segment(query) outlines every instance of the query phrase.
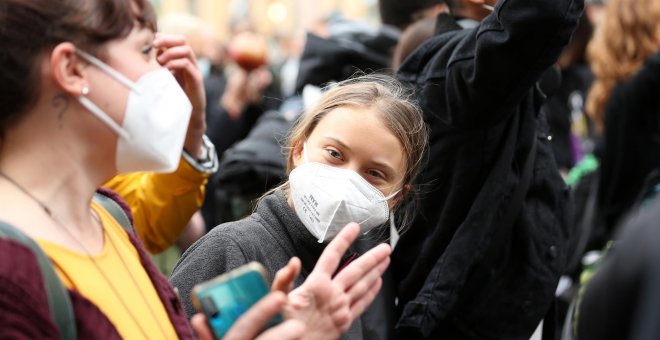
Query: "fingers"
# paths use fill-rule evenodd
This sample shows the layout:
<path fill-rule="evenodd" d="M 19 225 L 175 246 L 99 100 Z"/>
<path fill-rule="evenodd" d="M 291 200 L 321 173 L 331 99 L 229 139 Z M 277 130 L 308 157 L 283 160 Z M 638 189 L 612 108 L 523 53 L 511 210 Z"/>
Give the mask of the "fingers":
<path fill-rule="evenodd" d="M 389 257 L 391 253 L 391 247 L 386 244 L 380 244 L 367 252 L 351 263 L 339 272 L 333 280 L 335 282 L 339 284 L 344 290 L 354 285 L 368 273 L 377 268 L 387 259 L 387 263 L 389 264 Z M 382 275 L 383 270 L 378 276 Z M 385 269 L 388 268 L 386 264 Z"/>
<path fill-rule="evenodd" d="M 290 292 L 293 286 L 295 280 L 298 276 L 301 270 L 301 261 L 297 257 L 293 257 L 286 266 L 281 269 L 276 273 L 271 289 L 273 291 L 280 291 L 286 294 Z"/>
<path fill-rule="evenodd" d="M 354 319 L 352 317 L 350 307 L 351 306 L 345 305 L 340 308 L 336 309 L 332 312 L 332 320 L 334 321 L 334 325 L 337 329 L 340 334 L 346 332 L 352 323 Z"/>
<path fill-rule="evenodd" d="M 349 300 L 351 305 L 362 298 L 366 294 L 367 294 L 374 284 L 377 281 L 381 278 L 384 272 L 389 265 L 391 259 L 387 258 L 377 266 L 370 271 L 353 285 L 349 288 L 348 293 Z"/>
<path fill-rule="evenodd" d="M 178 46 L 169 48 L 157 56 L 157 59 L 160 64 L 163 65 L 170 61 L 180 59 L 184 59 L 188 60 L 197 67 L 197 62 L 194 53 L 189 45 L 184 45 L 182 46 Z"/>
<path fill-rule="evenodd" d="M 182 74 L 190 77 L 201 84 L 203 76 L 200 71 L 193 53 L 191 49 L 188 45 L 183 46 L 179 46 L 168 49 L 157 57 L 159 63 L 175 73 Z"/>
<path fill-rule="evenodd" d="M 195 83 L 197 88 L 203 88 L 203 76 L 197 64 L 196 58 L 192 49 L 187 43 L 183 37 L 167 35 L 158 35 L 153 44 L 158 49 L 163 51 L 157 55 L 157 59 L 160 64 L 172 71 L 183 86 L 189 85 L 190 80 Z M 200 93 L 200 90 L 195 91 Z"/>
<path fill-rule="evenodd" d="M 188 79 L 192 78 L 195 83 L 199 83 L 199 87 L 203 86 L 202 83 L 202 77 L 201 73 L 195 64 L 193 64 L 190 60 L 186 59 L 174 59 L 176 60 L 171 60 L 162 65 L 171 71 L 173 71 L 177 74 L 174 75 L 184 75 L 189 77 L 185 79 Z"/>
<path fill-rule="evenodd" d="M 371 304 L 380 290 L 382 286 L 382 279 L 378 278 L 374 284 L 370 287 L 369 291 L 365 294 L 350 307 L 350 318 L 351 322 L 361 315 Z"/>
<path fill-rule="evenodd" d="M 281 292 L 271 292 L 254 305 L 236 321 L 225 336 L 224 339 L 228 340 L 251 339 L 257 336 L 269 320 L 270 320 L 282 309 L 286 302 L 286 295 Z"/>
<path fill-rule="evenodd" d="M 348 223 L 342 230 L 328 245 L 324 250 L 319 259 L 314 269 L 314 272 L 325 273 L 323 274 L 331 275 L 335 272 L 343 255 L 354 241 L 357 237 L 360 229 L 358 224 L 354 223 Z"/>
<path fill-rule="evenodd" d="M 174 47 L 187 45 L 186 38 L 182 35 L 169 34 L 161 33 L 156 33 L 155 37 L 152 43 L 154 48 L 158 50 L 168 49 Z"/>
<path fill-rule="evenodd" d="M 305 325 L 302 321 L 291 319 L 269 329 L 260 335 L 256 340 L 277 340 L 302 339 L 305 331 L 306 330 Z"/>
<path fill-rule="evenodd" d="M 214 336 L 206 320 L 206 317 L 202 314 L 195 314 L 191 319 L 191 323 L 192 327 L 196 334 L 199 340 L 215 340 Z"/>

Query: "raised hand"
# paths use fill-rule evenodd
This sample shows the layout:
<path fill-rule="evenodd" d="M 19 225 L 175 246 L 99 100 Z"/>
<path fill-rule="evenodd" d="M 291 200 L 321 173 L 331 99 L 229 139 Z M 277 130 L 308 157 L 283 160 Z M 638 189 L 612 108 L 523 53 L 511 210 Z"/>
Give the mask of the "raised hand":
<path fill-rule="evenodd" d="M 388 267 L 390 260 L 391 249 L 389 245 L 382 244 L 372 249 L 347 266 L 333 278 L 343 255 L 358 236 L 360 228 L 357 224 L 351 223 L 342 230 L 325 249 L 312 272 L 301 286 L 289 293 L 289 300 L 284 309 L 285 315 L 289 318 L 300 320 L 306 325 L 304 339 L 336 339 L 347 330 L 355 319 L 360 316 L 373 300 L 380 289 L 382 284 L 381 276 Z M 279 271 L 273 286 L 286 291 L 287 284 L 283 277 L 295 277 L 295 270 L 290 262 L 283 272 Z M 278 282 L 278 277 L 283 281 Z"/>
<path fill-rule="evenodd" d="M 202 154 L 202 137 L 206 130 L 206 123 L 205 114 L 206 100 L 203 80 L 203 76 L 198 66 L 194 52 L 183 36 L 158 33 L 153 42 L 154 48 L 158 51 L 157 58 L 158 62 L 172 72 L 187 95 L 193 106 L 192 113 L 188 127 L 188 131 L 184 145 L 185 150 L 194 157 L 201 158 Z"/>
<path fill-rule="evenodd" d="M 349 328 L 353 321 L 362 314 L 371 303 L 382 286 L 382 277 L 390 262 L 391 247 L 384 243 L 370 250 L 344 268 L 333 278 L 343 255 L 358 236 L 360 228 L 356 223 L 350 223 L 326 247 L 312 272 L 301 286 L 290 292 L 294 281 L 300 272 L 301 266 L 300 259 L 293 257 L 285 267 L 279 270 L 274 279 L 271 292 L 246 312 L 233 326 L 225 338 L 231 340 L 255 338 L 266 323 L 278 312 L 283 310 L 287 321 L 266 331 L 257 338 L 261 340 L 278 339 L 336 339 Z M 192 317 L 192 325 L 201 340 L 211 340 L 213 336 L 203 315 L 199 314 Z M 283 295 L 288 293 L 288 299 Z"/>

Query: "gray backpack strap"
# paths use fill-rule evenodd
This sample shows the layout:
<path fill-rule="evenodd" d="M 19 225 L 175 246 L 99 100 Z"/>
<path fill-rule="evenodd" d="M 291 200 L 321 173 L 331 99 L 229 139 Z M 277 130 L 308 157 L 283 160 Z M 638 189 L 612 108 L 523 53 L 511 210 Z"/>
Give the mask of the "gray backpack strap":
<path fill-rule="evenodd" d="M 31 249 L 37 258 L 43 279 L 48 300 L 50 312 L 52 317 L 59 329 L 63 340 L 72 340 L 77 338 L 77 332 L 73 310 L 68 292 L 62 283 L 55 271 L 51 261 L 35 241 L 14 227 L 6 223 L 0 222 L 0 238 L 8 239 L 19 243 Z"/>
<path fill-rule="evenodd" d="M 129 234 L 135 234 L 133 227 L 128 217 L 121 206 L 113 199 L 98 192 L 96 192 L 93 197 L 93 200 L 103 207 Z"/>

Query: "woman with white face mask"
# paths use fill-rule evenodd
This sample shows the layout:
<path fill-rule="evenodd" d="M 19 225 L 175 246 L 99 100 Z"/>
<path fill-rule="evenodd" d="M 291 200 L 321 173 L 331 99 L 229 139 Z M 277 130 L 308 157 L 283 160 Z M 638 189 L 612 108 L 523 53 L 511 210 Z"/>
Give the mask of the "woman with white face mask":
<path fill-rule="evenodd" d="M 260 199 L 253 214 L 242 220 L 221 225 L 215 228 L 191 247 L 182 257 L 173 272 L 170 282 L 180 290 L 187 313 L 193 313 L 193 306 L 186 302 L 194 285 L 251 261 L 258 261 L 265 265 L 271 277 L 293 258 L 301 274 L 295 285 L 300 285 L 311 271 L 327 244 L 351 222 L 359 223 L 362 234 L 379 227 L 381 233 L 394 224 L 406 224 L 406 207 L 410 208 L 413 179 L 418 170 L 427 140 L 426 126 L 418 107 L 409 101 L 406 93 L 393 78 L 385 76 L 367 76 L 343 82 L 325 93 L 316 106 L 301 117 L 291 132 L 289 139 L 288 167 L 290 172 L 288 181 Z M 362 338 L 360 320 L 352 324 L 344 338 Z M 311 338 L 337 338 L 340 334 L 318 328 Z M 380 287 L 380 279 L 377 284 L 361 288 L 375 295 Z M 355 320 L 366 306 L 356 306 L 351 314 Z M 343 263 L 349 262 L 356 256 L 344 255 Z M 383 272 L 389 262 L 383 262 Z M 287 310 L 295 316 L 296 310 Z"/>
<path fill-rule="evenodd" d="M 151 262 L 141 242 L 121 220 L 121 209 L 92 199 L 98 187 L 117 174 L 138 171 L 168 172 L 177 168 L 185 144 L 194 157 L 202 142 L 186 142 L 192 107 L 203 105 L 204 97 L 200 74 L 189 46 L 176 38 L 155 36 L 155 16 L 148 0 L 0 0 L 0 338 L 193 339 L 193 332 L 172 288 Z M 302 293 L 317 297 L 315 306 L 297 314 L 298 318 L 320 321 L 309 326 L 341 329 L 348 318 L 349 303 L 367 304 L 372 296 L 349 287 L 372 286 L 380 269 L 378 263 L 389 258 L 389 248 L 374 249 L 364 261 L 353 263 L 341 277 L 330 278 L 340 256 L 359 232 L 349 228 L 330 245 L 319 261 L 320 267 L 312 273 L 316 279 L 302 286 Z M 261 330 L 264 316 L 273 315 L 292 302 L 283 293 L 277 292 L 269 295 L 248 311 L 230 332 L 228 338 L 254 338 Z M 283 339 L 304 337 L 305 327 L 300 320 L 288 320 L 261 334 L 266 338 Z M 277 287 L 286 287 L 296 276 L 294 264 L 286 267 L 276 281 Z M 198 314 L 192 322 L 199 336 L 205 339 L 210 330 Z M 331 314 L 324 309 L 329 303 L 346 312 Z M 121 203 L 119 197 L 109 197 Z"/>

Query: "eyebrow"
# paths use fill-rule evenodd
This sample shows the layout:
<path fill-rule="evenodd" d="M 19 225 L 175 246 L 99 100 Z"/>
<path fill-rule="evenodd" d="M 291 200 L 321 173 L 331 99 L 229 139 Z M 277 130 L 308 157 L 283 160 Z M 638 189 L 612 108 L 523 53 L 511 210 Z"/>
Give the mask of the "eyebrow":
<path fill-rule="evenodd" d="M 336 138 L 328 136 L 324 137 L 328 139 L 329 139 L 337 143 L 343 148 L 350 151 L 350 147 L 344 143 L 340 140 Z"/>
<path fill-rule="evenodd" d="M 396 173 L 396 172 L 393 167 L 385 163 L 380 162 L 376 161 L 369 161 L 369 163 L 377 167 L 383 168 L 384 170 L 388 175 L 388 177 L 395 177 Z M 343 148 L 349 151 L 350 151 L 350 147 L 337 138 L 326 136 L 325 138 L 329 139 L 337 143 Z"/>

